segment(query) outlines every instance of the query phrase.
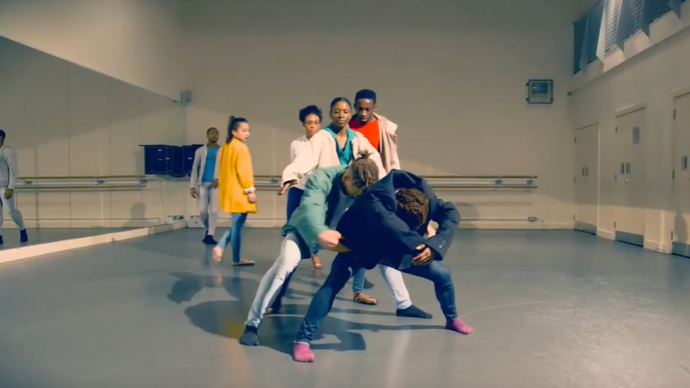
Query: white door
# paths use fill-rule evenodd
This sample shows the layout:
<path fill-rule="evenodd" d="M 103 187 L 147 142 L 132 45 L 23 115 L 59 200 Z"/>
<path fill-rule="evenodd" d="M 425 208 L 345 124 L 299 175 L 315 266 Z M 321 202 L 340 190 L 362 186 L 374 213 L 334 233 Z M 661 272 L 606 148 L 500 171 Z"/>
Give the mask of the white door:
<path fill-rule="evenodd" d="M 615 223 L 616 239 L 622 241 L 641 246 L 644 244 L 644 232 L 646 220 L 645 154 L 644 146 L 645 120 L 646 112 L 645 108 L 616 117 L 616 154 L 617 158 L 616 195 Z"/>
<path fill-rule="evenodd" d="M 592 233 L 596 233 L 598 214 L 598 160 L 599 134 L 598 123 L 590 126 L 579 129 L 575 131 L 576 162 L 575 165 L 575 199 L 576 203 L 575 216 L 575 229 Z"/>
<path fill-rule="evenodd" d="M 673 241 L 673 252 L 678 254 L 689 255 L 690 234 L 688 225 L 690 221 L 690 169 L 689 165 L 690 151 L 690 94 L 688 94 L 674 99 L 674 117 L 673 176 L 673 192 L 675 216 L 674 216 Z"/>

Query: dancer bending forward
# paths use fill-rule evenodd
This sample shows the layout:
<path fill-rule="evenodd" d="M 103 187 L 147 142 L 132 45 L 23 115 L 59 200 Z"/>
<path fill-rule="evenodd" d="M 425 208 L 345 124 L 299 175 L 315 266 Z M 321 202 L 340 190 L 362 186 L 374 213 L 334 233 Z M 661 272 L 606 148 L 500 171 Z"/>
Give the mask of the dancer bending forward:
<path fill-rule="evenodd" d="M 446 320 L 446 329 L 465 334 L 472 334 L 472 328 L 466 325 L 457 315 L 453 282 L 449 270 L 439 262 L 447 253 L 461 217 L 455 206 L 438 198 L 424 180 L 408 172 L 393 170 L 355 201 L 348 212 L 341 219 L 336 228 L 342 234 L 343 242 L 349 251 L 340 253 L 335 258 L 329 275 L 322 286 L 314 296 L 297 336 L 293 351 L 293 360 L 301 362 L 313 362 L 315 357 L 309 347 L 315 332 L 332 307 L 335 297 L 352 275 L 362 268 L 370 269 L 379 264 L 399 269 L 403 272 L 431 280 L 434 284 L 436 296 Z M 435 235 L 427 239 L 423 237 L 427 230 L 428 223 L 433 220 L 440 225 Z"/>
<path fill-rule="evenodd" d="M 249 312 L 244 333 L 240 339 L 241 344 L 249 346 L 260 346 L 258 329 L 269 304 L 287 277 L 298 265 L 301 259 L 309 259 L 317 243 L 324 249 L 340 252 L 346 251 L 340 241 L 342 235 L 334 230 L 340 219 L 360 194 L 378 180 L 379 169 L 376 163 L 365 153 L 349 166 L 334 166 L 317 169 L 307 181 L 301 203 L 283 229 L 284 238 L 278 258 L 262 279 Z"/>

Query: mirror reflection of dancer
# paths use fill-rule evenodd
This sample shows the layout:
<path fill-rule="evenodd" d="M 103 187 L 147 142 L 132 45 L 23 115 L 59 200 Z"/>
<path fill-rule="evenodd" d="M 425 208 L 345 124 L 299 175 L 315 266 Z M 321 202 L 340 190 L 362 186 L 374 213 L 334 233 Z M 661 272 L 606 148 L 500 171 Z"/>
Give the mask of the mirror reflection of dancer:
<path fill-rule="evenodd" d="M 219 198 L 218 195 L 218 155 L 219 145 L 217 144 L 219 137 L 219 131 L 213 127 L 207 130 L 207 144 L 196 150 L 191 174 L 190 185 L 191 196 L 196 199 L 200 218 L 205 228 L 205 236 L 203 240 L 205 244 L 213 245 L 217 244 L 214 237 L 218 219 Z"/>
<path fill-rule="evenodd" d="M 311 146 L 304 152 L 299 155 L 292 164 L 286 167 L 283 173 L 283 187 L 278 195 L 280 195 L 296 184 L 301 177 L 317 168 L 339 165 L 346 165 L 352 160 L 353 150 L 361 149 L 371 153 L 379 168 L 379 177 L 385 176 L 387 172 L 381 161 L 381 156 L 378 152 L 361 133 L 353 131 L 348 127 L 352 117 L 352 105 L 347 98 L 342 97 L 332 100 L 330 114 L 332 122 L 329 126 L 315 134 L 309 142 Z M 383 279 L 390 291 L 396 304 L 396 315 L 401 316 L 423 318 L 431 318 L 431 315 L 413 305 L 401 273 L 393 268 L 381 266 L 380 269 Z M 287 291 L 291 277 L 286 280 L 268 313 L 278 313 L 282 305 L 282 299 Z M 355 294 L 353 300 L 358 303 L 377 304 L 377 300 L 360 292 Z"/>
<path fill-rule="evenodd" d="M 379 264 L 399 269 L 403 272 L 430 280 L 434 283 L 435 292 L 446 320 L 446 329 L 463 334 L 470 334 L 474 331 L 459 318 L 456 310 L 454 286 L 449 269 L 440 263 L 447 254 L 461 218 L 455 206 L 438 198 L 424 180 L 408 172 L 395 170 L 391 172 L 360 196 L 340 220 L 336 229 L 342 233 L 343 244 L 350 251 L 337 254 L 331 267 L 331 271 L 324 283 L 314 296 L 297 336 L 293 351 L 293 360 L 301 362 L 314 362 L 314 355 L 310 348 L 314 333 L 331 309 L 337 293 L 343 288 L 350 277 L 360 268 L 370 269 Z M 440 225 L 434 237 L 424 238 L 429 223 L 433 220 Z"/>
<path fill-rule="evenodd" d="M 248 139 L 250 134 L 249 122 L 245 119 L 231 116 L 228 128 L 228 133 L 225 145 L 220 149 L 219 172 L 219 207 L 224 211 L 231 214 L 232 220 L 231 227 L 227 229 L 213 250 L 213 260 L 221 261 L 223 253 L 228 241 L 231 245 L 233 266 L 241 266 L 254 265 L 254 261 L 241 258 L 241 243 L 242 233 L 248 213 L 256 213 L 257 200 L 255 192 L 252 162 L 249 150 L 245 143 Z"/>
<path fill-rule="evenodd" d="M 273 297 L 286 280 L 299 264 L 301 259 L 310 257 L 314 247 L 318 245 L 325 249 L 340 252 L 344 251 L 340 233 L 334 230 L 340 219 L 359 195 L 378 180 L 379 168 L 366 152 L 362 152 L 362 156 L 348 166 L 336 166 L 321 168 L 312 173 L 307 181 L 301 203 L 283 229 L 284 240 L 281 246 L 280 254 L 273 265 L 266 273 L 262 279 L 249 312 L 244 333 L 240 339 L 240 343 L 247 346 L 260 346 L 258 330 L 267 307 Z"/>
<path fill-rule="evenodd" d="M 18 175 L 17 159 L 14 150 L 5 145 L 5 141 L 6 135 L 5 131 L 0 129 L 0 244 L 5 244 L 1 234 L 1 230 L 4 219 L 3 208 L 7 208 L 12 219 L 18 227 L 20 232 L 20 243 L 28 243 L 28 235 L 23 220 L 21 212 L 17 209 L 14 199 L 14 190 Z"/>
<path fill-rule="evenodd" d="M 294 162 L 298 155 L 306 150 L 307 153 L 310 146 L 309 140 L 321 129 L 322 113 L 321 109 L 314 105 L 309 105 L 299 111 L 299 118 L 305 132 L 305 134 L 292 142 L 290 148 L 291 163 Z M 287 193 L 287 221 L 289 221 L 291 216 L 300 203 L 304 190 L 304 186 L 308 177 L 307 173 L 297 185 L 290 187 Z M 321 269 L 322 265 L 317 254 L 313 253 L 311 259 L 314 268 Z"/>

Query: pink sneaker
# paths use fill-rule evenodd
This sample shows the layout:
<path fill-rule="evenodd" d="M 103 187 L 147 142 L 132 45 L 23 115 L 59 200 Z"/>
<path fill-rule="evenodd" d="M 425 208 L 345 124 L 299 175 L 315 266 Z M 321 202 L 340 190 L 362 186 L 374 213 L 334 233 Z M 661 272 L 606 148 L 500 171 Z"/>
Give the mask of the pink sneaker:
<path fill-rule="evenodd" d="M 314 362 L 315 358 L 313 353 L 310 349 L 310 345 L 303 343 L 295 343 L 293 350 L 293 360 L 299 362 Z"/>
<path fill-rule="evenodd" d="M 457 318 L 456 319 L 452 321 L 448 321 L 445 326 L 446 329 L 457 332 L 463 334 L 470 335 L 473 331 L 473 329 L 464 323 L 461 319 Z"/>

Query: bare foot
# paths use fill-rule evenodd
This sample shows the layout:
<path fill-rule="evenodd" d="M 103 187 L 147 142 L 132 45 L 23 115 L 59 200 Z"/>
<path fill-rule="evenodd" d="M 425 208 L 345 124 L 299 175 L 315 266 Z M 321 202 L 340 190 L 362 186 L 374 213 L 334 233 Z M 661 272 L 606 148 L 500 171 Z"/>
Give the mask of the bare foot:
<path fill-rule="evenodd" d="M 316 269 L 321 269 L 322 267 L 322 265 L 318 256 L 317 255 L 313 255 L 311 259 L 313 264 L 313 267 Z"/>
<path fill-rule="evenodd" d="M 223 250 L 222 248 L 218 247 L 214 247 L 213 250 L 213 259 L 215 262 L 219 262 L 222 260 Z"/>

